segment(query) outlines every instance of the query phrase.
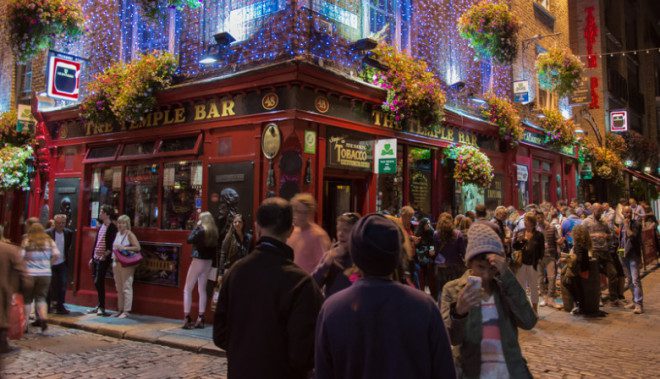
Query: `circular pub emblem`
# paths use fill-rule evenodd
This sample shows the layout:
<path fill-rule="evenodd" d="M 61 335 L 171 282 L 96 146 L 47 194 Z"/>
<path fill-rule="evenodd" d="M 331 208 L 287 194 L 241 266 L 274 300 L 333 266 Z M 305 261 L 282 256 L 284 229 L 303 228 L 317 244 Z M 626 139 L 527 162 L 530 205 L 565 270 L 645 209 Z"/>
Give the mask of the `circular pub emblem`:
<path fill-rule="evenodd" d="M 262 151 L 264 155 L 267 159 L 273 159 L 278 153 L 281 146 L 281 135 L 280 131 L 278 127 L 275 123 L 270 123 L 265 126 L 262 136 Z"/>
<path fill-rule="evenodd" d="M 68 127 L 66 124 L 62 124 L 59 130 L 59 138 L 61 139 L 65 139 L 67 138 L 69 133 Z"/>
<path fill-rule="evenodd" d="M 262 99 L 262 107 L 267 110 L 271 110 L 278 106 L 279 101 L 279 98 L 277 94 L 272 92 L 268 92 Z"/>
<path fill-rule="evenodd" d="M 328 111 L 330 106 L 329 101 L 326 96 L 317 96 L 315 100 L 315 107 L 317 111 L 321 113 L 325 113 Z"/>

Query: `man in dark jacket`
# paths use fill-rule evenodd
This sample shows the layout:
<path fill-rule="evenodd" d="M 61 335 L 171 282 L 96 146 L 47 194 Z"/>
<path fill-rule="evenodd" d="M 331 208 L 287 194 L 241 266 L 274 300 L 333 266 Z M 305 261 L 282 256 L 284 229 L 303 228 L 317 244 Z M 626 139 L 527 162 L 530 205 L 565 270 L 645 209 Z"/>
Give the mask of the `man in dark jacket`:
<path fill-rule="evenodd" d="M 99 220 L 102 222 L 97 234 L 92 252 L 92 257 L 89 262 L 98 296 L 98 306 L 88 313 L 95 313 L 99 316 L 108 316 L 109 314 L 105 312 L 105 280 L 107 271 L 113 261 L 111 256 L 113 243 L 117 233 L 117 227 L 113 222 L 116 218 L 113 207 L 109 205 L 103 205 L 99 213 Z"/>
<path fill-rule="evenodd" d="M 65 299 L 67 284 L 67 260 L 71 258 L 72 238 L 73 234 L 71 230 L 65 227 L 67 220 L 67 216 L 63 214 L 54 215 L 54 226 L 45 231 L 55 242 L 60 252 L 60 257 L 57 262 L 53 263 L 51 267 L 52 273 L 51 286 L 47 302 L 50 310 L 51 301 L 53 298 L 57 301 L 56 313 L 61 314 L 69 314 L 69 312 L 65 307 Z"/>
<path fill-rule="evenodd" d="M 456 378 L 449 340 L 438 309 L 432 298 L 420 291 L 393 281 L 392 275 L 401 257 L 402 237 L 397 226 L 380 214 L 371 214 L 361 219 L 353 229 L 350 241 L 350 254 L 364 276 L 350 287 L 335 294 L 326 300 L 319 316 L 316 332 L 315 367 L 316 378 L 381 378 Z"/>
<path fill-rule="evenodd" d="M 275 378 L 288 379 L 307 378 L 313 367 L 314 333 L 317 316 L 323 299 L 320 291 L 310 276 L 293 263 L 293 251 L 285 242 L 293 230 L 291 205 L 283 198 L 270 198 L 265 200 L 257 210 L 257 234 L 260 238 L 253 252 L 235 263 L 223 279 L 215 316 L 213 335 L 215 344 L 226 351 L 228 360 L 228 378 Z"/>

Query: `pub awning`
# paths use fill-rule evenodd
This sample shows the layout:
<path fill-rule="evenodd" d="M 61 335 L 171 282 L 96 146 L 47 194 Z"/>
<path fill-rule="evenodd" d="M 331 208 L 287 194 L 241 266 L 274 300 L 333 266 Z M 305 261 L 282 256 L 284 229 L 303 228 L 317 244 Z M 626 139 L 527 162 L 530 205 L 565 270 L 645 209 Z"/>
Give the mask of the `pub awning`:
<path fill-rule="evenodd" d="M 660 178 L 654 176 L 649 174 L 635 170 L 627 168 L 624 168 L 625 171 L 631 175 L 639 179 L 647 182 L 658 187 L 660 187 Z"/>

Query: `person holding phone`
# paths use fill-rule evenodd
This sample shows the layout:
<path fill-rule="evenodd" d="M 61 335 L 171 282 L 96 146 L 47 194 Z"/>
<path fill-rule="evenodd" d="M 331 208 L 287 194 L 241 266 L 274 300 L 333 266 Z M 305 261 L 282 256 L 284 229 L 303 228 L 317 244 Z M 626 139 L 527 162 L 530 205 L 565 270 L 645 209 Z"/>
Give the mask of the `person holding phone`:
<path fill-rule="evenodd" d="M 528 330 L 533 328 L 537 321 L 537 317 L 528 300 L 524 291 L 508 267 L 501 239 L 491 227 L 480 222 L 472 225 L 468 231 L 468 241 L 465 258 L 468 269 L 462 277 L 445 284 L 441 297 L 441 311 L 443 320 L 449 333 L 451 344 L 458 347 L 453 352 L 459 377 L 473 378 L 482 377 L 492 378 L 507 377 L 532 377 L 521 351 L 518 339 L 518 328 Z"/>

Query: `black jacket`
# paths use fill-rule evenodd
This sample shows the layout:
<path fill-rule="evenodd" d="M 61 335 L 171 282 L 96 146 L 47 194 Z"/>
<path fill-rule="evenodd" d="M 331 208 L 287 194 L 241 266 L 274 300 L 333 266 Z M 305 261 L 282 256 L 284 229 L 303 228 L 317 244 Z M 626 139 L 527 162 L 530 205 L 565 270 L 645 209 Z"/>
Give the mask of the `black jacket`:
<path fill-rule="evenodd" d="M 67 228 L 63 228 L 64 240 L 64 251 L 59 252 L 65 260 L 65 262 L 71 258 L 70 256 L 73 240 L 73 232 Z M 55 242 L 55 228 L 50 228 L 45 231 Z"/>
<path fill-rule="evenodd" d="M 525 230 L 519 231 L 513 245 L 514 250 L 522 250 L 522 263 L 526 265 L 531 265 L 536 271 L 539 260 L 543 257 L 545 249 L 545 239 L 543 234 L 534 228 L 533 234 L 531 239 L 527 241 L 524 240 Z"/>
<path fill-rule="evenodd" d="M 313 367 L 315 325 L 323 298 L 312 278 L 293 263 L 293 250 L 283 242 L 263 236 L 259 241 L 254 251 L 235 263 L 231 270 L 224 276 L 215 315 L 213 334 L 215 344 L 226 351 L 228 360 L 228 378 L 304 379 Z"/>
<path fill-rule="evenodd" d="M 208 260 L 213 259 L 216 253 L 217 245 L 207 246 L 205 242 L 205 232 L 202 226 L 198 225 L 191 232 L 187 239 L 187 242 L 193 244 L 192 257 L 194 258 Z"/>
<path fill-rule="evenodd" d="M 114 243 L 115 238 L 118 231 L 117 227 L 112 221 L 107 227 L 105 238 L 105 242 L 106 252 L 112 251 L 112 247 Z M 94 257 L 94 250 L 96 247 L 98 240 L 98 230 L 96 236 L 95 241 L 92 247 L 92 257 Z M 100 231 L 100 225 L 98 229 Z"/>

